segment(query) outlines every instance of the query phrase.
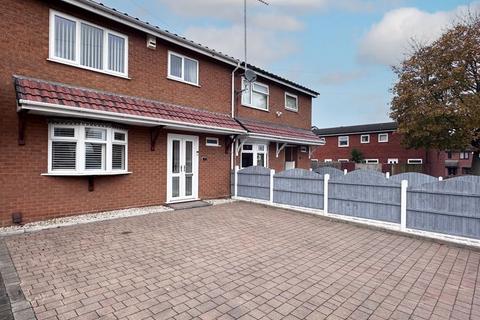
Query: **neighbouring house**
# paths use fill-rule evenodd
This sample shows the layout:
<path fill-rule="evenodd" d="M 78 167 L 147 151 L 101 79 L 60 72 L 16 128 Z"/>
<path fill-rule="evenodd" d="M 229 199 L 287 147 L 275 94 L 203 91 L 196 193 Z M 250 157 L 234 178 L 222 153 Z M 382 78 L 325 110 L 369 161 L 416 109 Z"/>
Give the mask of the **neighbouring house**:
<path fill-rule="evenodd" d="M 311 147 L 321 144 L 320 139 L 311 132 L 312 99 L 319 95 L 316 91 L 253 66 L 248 66 L 258 74 L 257 82 L 249 83 L 243 79 L 244 65 L 238 60 L 91 0 L 46 1 L 36 0 L 3 0 L 0 16 L 0 25 L 2 31 L 0 89 L 1 126 L 0 157 L 1 176 L 0 199 L 0 226 L 11 225 L 13 215 L 25 222 L 81 213 L 230 196 L 230 171 L 237 165 L 244 167 L 255 165 L 281 170 L 292 167 L 309 168 Z"/>
<path fill-rule="evenodd" d="M 352 163 L 352 149 L 360 151 L 363 156 L 363 163 L 375 165 L 380 169 L 394 173 L 406 171 L 419 171 L 436 176 L 448 177 L 457 175 L 468 174 L 471 167 L 473 154 L 471 150 L 453 151 L 444 151 L 417 149 L 408 149 L 402 145 L 402 136 L 397 130 L 397 124 L 393 122 L 326 128 L 314 128 L 313 130 L 325 144 L 316 149 L 312 157 L 313 161 L 328 162 Z M 349 167 L 345 163 L 343 167 Z"/>

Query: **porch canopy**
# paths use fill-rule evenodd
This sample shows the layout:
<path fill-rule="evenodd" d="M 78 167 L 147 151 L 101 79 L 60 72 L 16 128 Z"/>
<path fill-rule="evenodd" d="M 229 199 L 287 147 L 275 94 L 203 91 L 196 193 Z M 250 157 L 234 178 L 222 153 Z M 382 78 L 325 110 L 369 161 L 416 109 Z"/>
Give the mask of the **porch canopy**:
<path fill-rule="evenodd" d="M 246 135 L 247 138 L 266 140 L 280 143 L 289 144 L 311 146 L 321 145 L 324 144 L 321 139 L 310 130 L 291 127 L 284 125 L 280 125 L 261 121 L 241 118 L 236 118 L 248 132 Z"/>
<path fill-rule="evenodd" d="M 106 92 L 59 83 L 19 76 L 13 76 L 18 103 L 18 111 L 27 110 L 31 113 L 44 115 L 96 119 L 141 126 L 154 127 L 160 126 L 167 129 L 171 129 L 232 135 L 245 134 L 246 130 L 228 114 L 218 113 L 152 100 Z"/>

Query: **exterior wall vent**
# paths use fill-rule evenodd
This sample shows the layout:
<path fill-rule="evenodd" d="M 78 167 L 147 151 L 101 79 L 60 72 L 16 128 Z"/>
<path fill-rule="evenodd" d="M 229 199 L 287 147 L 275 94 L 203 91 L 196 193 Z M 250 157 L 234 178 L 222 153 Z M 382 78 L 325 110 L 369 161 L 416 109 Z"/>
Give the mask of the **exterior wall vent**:
<path fill-rule="evenodd" d="M 156 37 L 152 35 L 147 35 L 147 48 L 155 50 L 156 48 Z"/>

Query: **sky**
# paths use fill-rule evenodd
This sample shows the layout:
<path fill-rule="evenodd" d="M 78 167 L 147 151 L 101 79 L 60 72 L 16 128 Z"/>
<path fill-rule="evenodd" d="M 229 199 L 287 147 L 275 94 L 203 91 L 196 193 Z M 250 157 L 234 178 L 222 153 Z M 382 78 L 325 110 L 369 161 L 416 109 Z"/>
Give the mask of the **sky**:
<path fill-rule="evenodd" d="M 437 0 L 268 0 L 269 6 L 254 0 L 247 0 L 248 33 L 248 62 L 320 92 L 320 96 L 313 101 L 312 124 L 320 128 L 390 121 L 389 110 L 392 96 L 390 91 L 396 80 L 391 67 L 398 64 L 409 55 L 412 38 L 425 44 L 433 41 L 467 10 L 474 11 L 480 9 L 480 1 Z M 102 0 L 105 4 L 200 43 L 243 60 L 243 0 Z"/>

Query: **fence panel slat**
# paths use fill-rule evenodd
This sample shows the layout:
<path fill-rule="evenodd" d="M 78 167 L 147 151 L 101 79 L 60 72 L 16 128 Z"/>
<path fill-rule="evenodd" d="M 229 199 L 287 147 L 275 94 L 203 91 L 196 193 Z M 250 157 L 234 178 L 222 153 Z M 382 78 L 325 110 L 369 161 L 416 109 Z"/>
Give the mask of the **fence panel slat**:
<path fill-rule="evenodd" d="M 401 188 L 400 183 L 386 179 L 382 173 L 370 170 L 355 170 L 343 176 L 338 176 L 331 179 L 329 187 L 329 212 L 337 214 L 396 223 L 400 223 L 400 218 Z"/>
<path fill-rule="evenodd" d="M 407 215 L 407 227 L 409 228 L 480 239 L 480 177 L 472 177 L 465 176 L 446 180 L 429 183 L 414 187 L 408 190 Z"/>
<path fill-rule="evenodd" d="M 265 200 L 269 200 L 270 196 L 270 170 L 264 167 L 257 166 L 253 166 L 242 169 L 238 171 L 238 176 L 237 195 L 240 197 L 251 198 Z"/>
<path fill-rule="evenodd" d="M 292 169 L 274 175 L 274 180 L 273 201 L 276 203 L 318 209 L 323 209 L 323 176 L 317 173 L 301 169 Z"/>

